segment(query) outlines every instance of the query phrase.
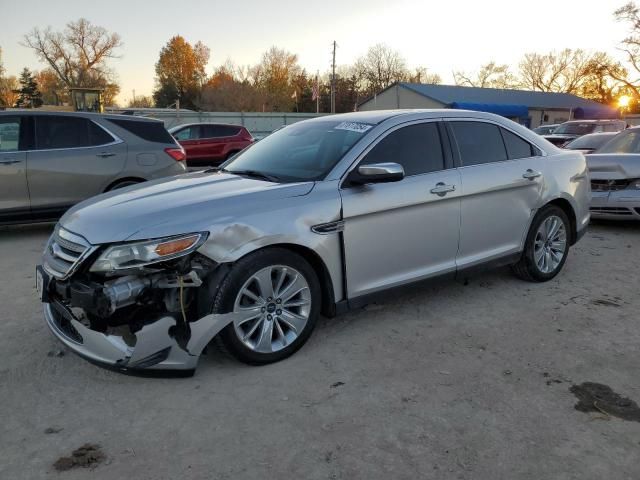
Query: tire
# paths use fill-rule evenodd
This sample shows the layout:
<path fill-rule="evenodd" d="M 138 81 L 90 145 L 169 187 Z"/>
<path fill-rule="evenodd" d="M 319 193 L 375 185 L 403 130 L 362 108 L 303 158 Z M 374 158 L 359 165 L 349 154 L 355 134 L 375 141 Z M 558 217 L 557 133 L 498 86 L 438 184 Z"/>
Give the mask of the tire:
<path fill-rule="evenodd" d="M 521 259 L 511 267 L 514 273 L 523 280 L 534 282 L 544 282 L 553 279 L 562 269 L 569 253 L 571 235 L 569 218 L 562 209 L 554 205 L 547 205 L 538 212 L 533 220 L 526 239 L 525 246 Z M 549 238 L 545 236 L 549 228 L 552 234 Z"/>
<path fill-rule="evenodd" d="M 132 180 L 123 180 L 125 181 L 121 181 L 117 182 L 109 187 L 106 191 L 108 192 L 122 188 L 141 183 L 140 181 Z"/>
<path fill-rule="evenodd" d="M 246 309 L 248 318 L 228 325 L 219 335 L 219 340 L 230 354 L 242 362 L 254 365 L 262 365 L 279 361 L 295 353 L 309 338 L 317 322 L 321 305 L 321 291 L 319 281 L 313 269 L 302 256 L 283 248 L 270 248 L 250 254 L 237 262 L 222 282 L 215 295 L 212 313 L 224 313 Z M 269 294 L 269 282 L 274 293 L 272 298 Z"/>

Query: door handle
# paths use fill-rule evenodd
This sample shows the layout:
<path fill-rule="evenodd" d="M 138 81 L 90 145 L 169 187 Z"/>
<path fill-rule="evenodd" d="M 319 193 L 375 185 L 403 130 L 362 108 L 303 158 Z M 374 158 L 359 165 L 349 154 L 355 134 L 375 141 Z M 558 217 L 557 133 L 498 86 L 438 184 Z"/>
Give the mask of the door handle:
<path fill-rule="evenodd" d="M 0 160 L 0 164 L 5 165 L 9 165 L 19 163 L 22 161 L 16 159 L 10 158 L 8 159 Z"/>
<path fill-rule="evenodd" d="M 525 179 L 532 180 L 541 176 L 542 176 L 542 173 L 531 169 L 527 169 L 527 171 L 521 176 Z"/>
<path fill-rule="evenodd" d="M 115 153 L 109 152 L 102 152 L 95 155 L 102 158 L 104 158 L 111 157 L 116 155 Z"/>
<path fill-rule="evenodd" d="M 438 182 L 435 187 L 430 190 L 430 193 L 435 194 L 441 196 L 443 196 L 450 192 L 455 191 L 455 185 L 448 185 L 442 182 Z"/>

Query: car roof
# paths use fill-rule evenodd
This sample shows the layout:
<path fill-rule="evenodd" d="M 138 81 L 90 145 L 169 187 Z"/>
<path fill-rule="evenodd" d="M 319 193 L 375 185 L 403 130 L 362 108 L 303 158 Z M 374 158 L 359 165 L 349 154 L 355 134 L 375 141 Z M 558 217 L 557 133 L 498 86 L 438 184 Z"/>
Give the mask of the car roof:
<path fill-rule="evenodd" d="M 128 115 L 110 114 L 87 112 L 48 111 L 41 111 L 29 109 L 14 109 L 10 110 L 0 111 L 0 116 L 28 115 L 43 116 L 57 116 L 80 117 L 92 119 L 105 119 L 148 122 L 157 122 L 164 123 L 160 120 L 145 117 L 140 117 Z"/>
<path fill-rule="evenodd" d="M 494 114 L 485 112 L 469 110 L 440 108 L 442 109 L 404 109 L 384 110 L 362 111 L 345 113 L 330 115 L 325 115 L 308 120 L 312 122 L 329 120 L 336 121 L 357 122 L 373 124 L 379 124 L 393 118 L 398 119 L 403 117 L 426 118 L 434 118 L 445 117 L 450 118 L 463 117 L 481 119 L 488 119 L 505 118 Z"/>

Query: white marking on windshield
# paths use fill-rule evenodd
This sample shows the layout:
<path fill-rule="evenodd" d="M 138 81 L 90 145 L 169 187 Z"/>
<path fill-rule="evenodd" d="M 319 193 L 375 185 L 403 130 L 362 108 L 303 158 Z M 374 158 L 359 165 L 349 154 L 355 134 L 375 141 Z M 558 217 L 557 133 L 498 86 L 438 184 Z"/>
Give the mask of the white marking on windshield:
<path fill-rule="evenodd" d="M 352 131 L 360 133 L 364 133 L 374 126 L 362 123 L 352 122 L 343 122 L 333 128 L 336 130 L 345 130 Z"/>

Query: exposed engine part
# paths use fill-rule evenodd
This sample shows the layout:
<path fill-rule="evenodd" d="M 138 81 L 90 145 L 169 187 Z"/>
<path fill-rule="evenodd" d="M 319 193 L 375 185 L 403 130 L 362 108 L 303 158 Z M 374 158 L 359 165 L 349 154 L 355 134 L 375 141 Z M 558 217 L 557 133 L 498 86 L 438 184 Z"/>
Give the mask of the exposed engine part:
<path fill-rule="evenodd" d="M 110 301 L 110 314 L 119 308 L 131 305 L 136 303 L 138 297 L 144 290 L 152 285 L 152 281 L 151 277 L 124 276 L 112 281 L 105 282 L 102 292 Z"/>

